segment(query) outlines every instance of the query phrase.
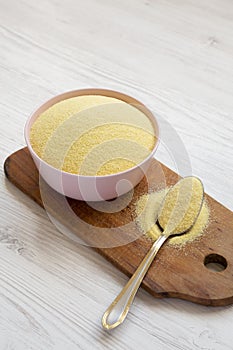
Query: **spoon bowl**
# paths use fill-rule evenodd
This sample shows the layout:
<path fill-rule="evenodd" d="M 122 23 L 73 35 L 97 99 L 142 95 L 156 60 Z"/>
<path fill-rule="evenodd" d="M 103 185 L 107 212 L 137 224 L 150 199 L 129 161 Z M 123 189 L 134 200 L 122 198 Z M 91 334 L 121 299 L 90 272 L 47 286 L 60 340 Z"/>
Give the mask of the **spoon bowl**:
<path fill-rule="evenodd" d="M 177 182 L 174 186 L 170 188 L 165 197 L 163 201 L 159 212 L 157 221 L 159 225 L 163 230 L 163 234 L 170 236 L 181 235 L 185 233 L 191 229 L 195 223 L 201 211 L 204 199 L 204 189 L 202 181 L 198 178 L 191 176 L 184 178 Z"/>

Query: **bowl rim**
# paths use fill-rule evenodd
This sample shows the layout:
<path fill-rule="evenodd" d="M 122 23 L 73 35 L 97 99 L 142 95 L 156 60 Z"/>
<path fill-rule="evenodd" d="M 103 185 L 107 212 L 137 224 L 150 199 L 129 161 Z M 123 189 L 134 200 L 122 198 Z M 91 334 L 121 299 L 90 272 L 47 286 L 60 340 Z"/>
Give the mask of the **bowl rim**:
<path fill-rule="evenodd" d="M 26 122 L 24 128 L 24 137 L 28 148 L 31 154 L 35 157 L 42 163 L 50 168 L 60 172 L 62 174 L 66 174 L 73 177 L 83 179 L 97 179 L 105 179 L 123 175 L 131 172 L 139 168 L 142 168 L 143 165 L 153 157 L 159 145 L 160 141 L 160 128 L 157 120 L 153 113 L 142 103 L 136 99 L 124 93 L 115 90 L 99 88 L 86 88 L 84 89 L 79 89 L 67 91 L 56 95 L 42 103 L 31 113 Z M 123 171 L 116 173 L 104 175 L 85 175 L 70 173 L 55 167 L 51 165 L 45 161 L 36 153 L 32 147 L 30 140 L 30 132 L 31 128 L 30 124 L 32 119 L 36 116 L 35 121 L 39 116 L 40 114 L 57 103 L 67 99 L 86 95 L 97 95 L 111 97 L 119 99 L 127 103 L 132 104 L 134 107 L 139 106 L 149 114 L 145 114 L 150 120 L 156 133 L 156 139 L 155 144 L 152 150 L 146 158 L 139 163 L 132 167 Z M 128 100 L 134 103 L 129 103 Z"/>

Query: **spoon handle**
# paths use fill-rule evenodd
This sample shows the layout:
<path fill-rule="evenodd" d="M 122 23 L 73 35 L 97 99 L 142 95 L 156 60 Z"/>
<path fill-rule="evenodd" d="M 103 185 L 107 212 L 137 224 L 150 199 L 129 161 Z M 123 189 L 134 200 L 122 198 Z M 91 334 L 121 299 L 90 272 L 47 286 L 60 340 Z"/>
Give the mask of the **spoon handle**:
<path fill-rule="evenodd" d="M 105 329 L 110 330 L 115 328 L 123 322 L 127 315 L 130 307 L 138 290 L 143 279 L 155 257 L 160 248 L 169 236 L 162 234 L 154 243 L 144 258 L 135 272 L 122 290 L 105 312 L 102 318 L 102 324 Z"/>

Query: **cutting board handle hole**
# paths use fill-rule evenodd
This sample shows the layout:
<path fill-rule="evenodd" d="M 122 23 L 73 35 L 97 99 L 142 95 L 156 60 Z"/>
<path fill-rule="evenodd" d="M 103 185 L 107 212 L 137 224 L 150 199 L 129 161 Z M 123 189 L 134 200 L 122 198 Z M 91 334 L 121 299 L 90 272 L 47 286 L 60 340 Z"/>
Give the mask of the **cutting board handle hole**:
<path fill-rule="evenodd" d="M 227 260 L 222 256 L 218 254 L 210 254 L 205 257 L 204 262 L 205 267 L 211 271 L 215 272 L 219 272 L 224 271 L 227 267 Z"/>

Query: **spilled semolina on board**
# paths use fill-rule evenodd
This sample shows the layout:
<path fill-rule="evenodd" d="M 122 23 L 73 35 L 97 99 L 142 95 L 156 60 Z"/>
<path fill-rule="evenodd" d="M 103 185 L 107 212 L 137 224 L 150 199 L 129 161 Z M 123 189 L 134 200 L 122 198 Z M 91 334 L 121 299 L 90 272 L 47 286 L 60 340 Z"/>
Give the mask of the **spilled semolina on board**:
<path fill-rule="evenodd" d="M 149 238 L 154 241 L 158 239 L 162 232 L 161 228 L 157 221 L 160 215 L 160 223 L 163 228 L 170 224 L 171 232 L 183 232 L 185 227 L 187 227 L 189 222 L 192 217 L 192 212 L 196 213 L 197 209 L 196 206 L 200 204 L 195 201 L 195 191 L 192 192 L 192 195 L 187 195 L 186 211 L 177 204 L 179 196 L 179 188 L 177 188 L 177 195 L 174 196 L 170 198 L 170 207 L 163 208 L 163 202 L 166 195 L 169 195 L 169 188 L 166 188 L 159 191 L 143 195 L 140 197 L 135 205 L 136 217 L 136 221 L 140 230 Z M 174 245 L 179 245 L 181 246 L 198 238 L 204 233 L 208 225 L 210 216 L 210 211 L 206 199 L 204 199 L 202 207 L 195 223 L 185 234 L 173 237 L 169 239 L 169 244 Z M 178 218 L 176 222 L 169 222 L 169 217 L 171 213 L 174 207 L 177 215 L 173 216 L 174 218 Z M 185 203 L 184 198 L 179 201 Z"/>
<path fill-rule="evenodd" d="M 129 169 L 143 161 L 151 152 L 155 146 L 156 138 L 152 123 L 146 115 L 140 110 L 124 101 L 109 97 L 98 95 L 85 95 L 64 100 L 52 106 L 41 114 L 34 123 L 30 131 L 30 140 L 32 147 L 39 157 L 54 167 L 70 173 L 85 175 L 107 175 L 117 173 Z"/>

